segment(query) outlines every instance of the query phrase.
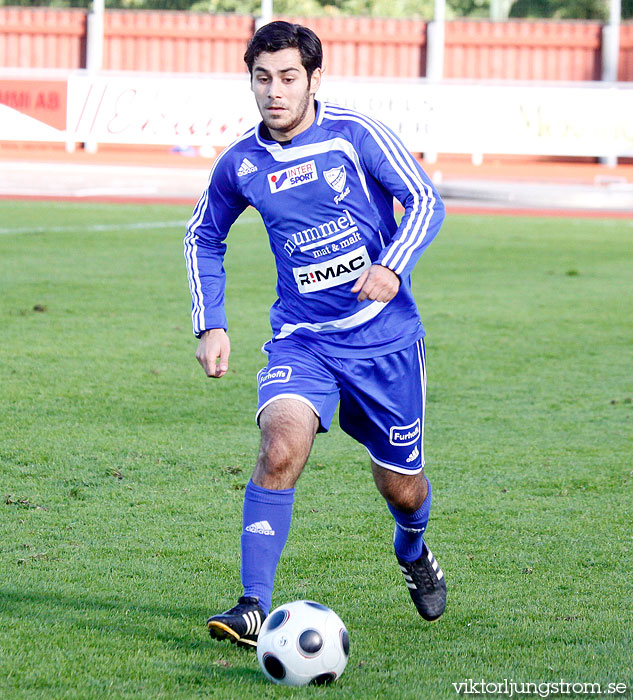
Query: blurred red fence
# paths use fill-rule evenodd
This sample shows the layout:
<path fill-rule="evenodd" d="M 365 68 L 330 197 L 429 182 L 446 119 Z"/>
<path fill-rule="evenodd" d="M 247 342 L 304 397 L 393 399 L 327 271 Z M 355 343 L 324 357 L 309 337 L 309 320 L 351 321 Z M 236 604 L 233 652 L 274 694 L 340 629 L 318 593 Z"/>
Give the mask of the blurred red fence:
<path fill-rule="evenodd" d="M 622 25 L 620 33 L 620 47 L 619 70 L 619 80 L 633 81 L 633 23 L 627 23 Z"/>
<path fill-rule="evenodd" d="M 587 22 L 454 20 L 446 22 L 444 77 L 459 79 L 567 80 L 572 81 L 599 80 L 601 71 L 602 25 L 597 22 Z M 255 29 L 253 18 L 245 15 L 215 15 L 185 12 L 133 11 L 113 10 L 105 13 L 103 69 L 112 70 L 187 72 L 242 72 L 245 45 Z M 336 76 L 401 77 L 424 77 L 426 70 L 426 23 L 419 20 L 377 19 L 362 17 L 328 17 L 324 18 L 291 18 L 313 28 L 323 40 L 327 72 Z M 0 7 L 0 67 L 49 68 L 75 69 L 86 67 L 86 10 L 74 9 Z M 619 80 L 633 81 L 633 22 L 621 24 Z"/>
<path fill-rule="evenodd" d="M 339 76 L 364 76 L 409 78 L 424 76 L 426 71 L 426 23 L 420 20 L 378 19 L 365 17 L 283 17 L 289 21 L 305 24 L 315 31 L 323 43 L 324 55 L 324 66 L 328 74 Z"/>
<path fill-rule="evenodd" d="M 518 21 L 498 22 L 457 20 L 446 24 L 445 78 L 479 79 L 483 76 L 489 79 L 546 80 L 599 80 L 601 72 L 601 25 L 597 23 L 579 22 L 548 22 Z"/>
<path fill-rule="evenodd" d="M 80 68 L 85 66 L 86 44 L 86 11 L 76 9 L 62 9 L 9 7 L 0 7 L 0 67 L 37 68 Z"/>
<path fill-rule="evenodd" d="M 238 15 L 216 15 L 181 12 L 108 11 L 105 15 L 104 40 L 104 68 L 116 70 L 127 70 L 181 72 L 240 72 L 244 70 L 243 56 L 246 45 L 253 33 L 253 20 L 250 16 Z"/>

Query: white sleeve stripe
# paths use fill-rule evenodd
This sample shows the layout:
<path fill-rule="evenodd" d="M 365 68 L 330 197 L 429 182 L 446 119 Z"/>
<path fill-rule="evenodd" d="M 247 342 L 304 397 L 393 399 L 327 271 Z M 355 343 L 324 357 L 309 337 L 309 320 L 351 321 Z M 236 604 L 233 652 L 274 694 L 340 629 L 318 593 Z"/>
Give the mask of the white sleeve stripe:
<path fill-rule="evenodd" d="M 399 140 L 395 138 L 383 124 L 363 114 L 332 105 L 327 106 L 332 115 L 347 115 L 357 117 L 366 123 L 371 125 L 383 134 L 385 141 L 389 141 L 392 147 L 395 147 L 394 154 L 397 149 L 401 163 L 407 172 L 423 189 L 427 187 L 422 178 L 417 168 L 417 164 L 410 153 Z"/>
<path fill-rule="evenodd" d="M 376 125 L 368 118 L 355 112 L 342 109 L 333 108 L 328 104 L 326 109 L 330 118 L 357 122 L 364 126 L 384 153 L 392 166 L 414 197 L 414 204 L 412 214 L 399 239 L 399 244 L 405 243 L 410 233 L 414 241 L 420 224 L 418 220 L 420 204 L 419 189 L 416 189 L 404 171 L 410 169 L 400 159 L 397 163 L 395 159 L 398 155 L 392 151 L 383 136 L 383 141 L 378 137 Z M 389 258 L 393 255 L 394 247 L 382 262 L 398 273 L 393 262 Z"/>
<path fill-rule="evenodd" d="M 192 312 L 193 330 L 195 334 L 199 334 L 201 324 L 199 319 L 204 317 L 204 306 L 202 300 L 202 291 L 197 262 L 197 247 L 195 241 L 195 237 L 192 233 L 188 233 L 184 240 L 185 252 L 185 258 L 187 265 L 188 280 L 193 302 L 192 307 Z"/>
<path fill-rule="evenodd" d="M 187 226 L 188 230 L 184 240 L 185 254 L 189 284 L 193 302 L 192 307 L 192 312 L 193 332 L 197 335 L 200 331 L 204 321 L 204 309 L 202 289 L 199 274 L 197 259 L 197 249 L 194 223 L 200 216 L 200 211 L 206 209 L 206 204 L 208 200 L 208 190 L 207 188 L 198 202 L 193 216 Z"/>
<path fill-rule="evenodd" d="M 198 333 L 197 326 L 197 316 L 199 312 L 201 304 L 201 286 L 196 261 L 196 247 L 194 242 L 189 234 L 185 237 L 184 246 L 185 250 L 184 252 L 187 268 L 187 272 L 190 290 L 192 297 L 192 319 L 194 327 L 194 333 Z"/>
<path fill-rule="evenodd" d="M 410 175 L 422 186 L 426 186 L 418 171 L 417 165 L 411 154 L 406 148 L 403 143 L 394 137 L 382 123 L 364 114 L 340 107 L 336 105 L 328 104 L 328 111 L 333 115 L 347 115 L 357 117 L 369 124 L 381 132 L 384 136 L 398 151 L 402 160 L 402 164 Z"/>
<path fill-rule="evenodd" d="M 207 183 L 207 187 L 197 203 L 191 218 L 190 219 L 187 224 L 187 228 L 190 230 L 200 224 L 200 218 L 206 208 L 206 206 L 208 195 L 208 189 L 210 182 L 210 177 Z"/>
<path fill-rule="evenodd" d="M 184 240 L 185 256 L 190 289 L 192 296 L 192 313 L 193 331 L 196 335 L 203 330 L 205 309 L 197 257 L 197 237 L 195 232 L 202 222 L 209 205 L 209 190 L 213 174 L 219 162 L 235 145 L 253 134 L 254 129 L 250 129 L 220 154 L 213 164 L 210 173 L 207 187 L 197 203 L 191 218 L 187 224 L 187 233 Z"/>
<path fill-rule="evenodd" d="M 423 240 L 434 212 L 435 197 L 432 190 L 421 178 L 410 154 L 380 123 L 358 113 L 327 104 L 327 111 L 330 118 L 354 121 L 364 126 L 372 136 L 413 196 L 414 200 L 411 216 L 400 235 L 391 245 L 391 249 L 382 262 L 399 274 L 403 271 L 413 252 Z M 420 202 L 420 193 L 424 201 Z M 382 140 L 377 137 L 379 132 Z M 411 180 L 407 175 L 413 176 Z"/>
<path fill-rule="evenodd" d="M 397 273 L 400 274 L 405 267 L 414 251 L 423 240 L 434 211 L 435 200 L 432 190 L 422 179 L 410 154 L 397 139 L 392 136 L 380 123 L 370 118 L 348 110 L 334 108 L 333 113 L 353 116 L 367 125 L 372 125 L 397 152 L 393 154 L 399 158 L 399 162 L 418 185 L 418 191 L 414 188 L 408 178 L 402 178 L 414 197 L 414 205 L 410 222 L 419 216 L 417 209 L 421 203 L 418 194 L 422 191 L 424 200 L 423 205 L 426 213 L 421 220 L 417 219 L 414 224 L 412 233 L 407 240 L 409 234 L 408 227 L 404 229 L 398 239 L 391 244 L 391 251 L 387 253 L 383 262 Z M 386 154 L 390 155 L 388 151 L 376 140 Z"/>

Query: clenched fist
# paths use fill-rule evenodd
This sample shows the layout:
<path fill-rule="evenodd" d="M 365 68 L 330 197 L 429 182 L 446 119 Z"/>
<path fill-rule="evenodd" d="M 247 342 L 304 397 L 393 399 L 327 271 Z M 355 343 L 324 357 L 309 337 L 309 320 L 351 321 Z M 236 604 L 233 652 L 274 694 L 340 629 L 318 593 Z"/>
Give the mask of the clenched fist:
<path fill-rule="evenodd" d="M 228 370 L 228 363 L 230 352 L 230 341 L 226 332 L 222 329 L 209 329 L 200 337 L 196 353 L 196 358 L 202 366 L 209 378 L 220 378 L 225 375 Z"/>

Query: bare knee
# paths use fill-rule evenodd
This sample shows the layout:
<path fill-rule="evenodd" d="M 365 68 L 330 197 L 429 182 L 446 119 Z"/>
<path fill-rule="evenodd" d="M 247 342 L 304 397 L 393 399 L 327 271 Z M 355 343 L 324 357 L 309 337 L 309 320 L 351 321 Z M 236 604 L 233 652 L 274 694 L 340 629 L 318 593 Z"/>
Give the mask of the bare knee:
<path fill-rule="evenodd" d="M 261 441 L 259 455 L 253 475 L 253 482 L 262 487 L 275 490 L 293 488 L 309 456 L 319 423 L 313 411 L 305 404 L 295 399 L 279 399 L 265 408 L 260 415 Z"/>
<path fill-rule="evenodd" d="M 288 440 L 286 436 L 282 433 L 273 429 L 267 434 L 262 433 L 262 438 L 256 466 L 256 472 L 258 472 L 267 479 L 282 479 L 285 474 L 292 473 L 298 469 L 297 456 L 292 447 L 292 440 Z"/>
<path fill-rule="evenodd" d="M 398 509 L 410 513 L 414 512 L 420 508 L 428 493 L 428 487 L 423 471 L 416 474 L 401 474 L 377 465 L 372 461 L 372 471 L 377 488 L 388 503 Z"/>

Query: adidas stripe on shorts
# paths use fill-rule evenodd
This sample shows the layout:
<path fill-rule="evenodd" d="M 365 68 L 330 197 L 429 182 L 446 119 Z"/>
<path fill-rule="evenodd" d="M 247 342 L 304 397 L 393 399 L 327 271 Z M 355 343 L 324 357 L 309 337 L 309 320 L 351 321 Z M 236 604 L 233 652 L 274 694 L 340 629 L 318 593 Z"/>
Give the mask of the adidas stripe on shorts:
<path fill-rule="evenodd" d="M 319 432 L 327 432 L 339 402 L 339 424 L 345 432 L 365 446 L 374 462 L 388 469 L 401 473 L 419 473 L 424 465 L 423 437 L 426 385 L 424 340 L 420 339 L 408 348 L 373 358 L 337 358 L 326 356 L 291 338 L 287 338 L 267 345 L 268 365 L 258 373 L 258 399 L 257 420 L 266 406 L 279 398 L 293 398 L 308 404 L 320 419 Z"/>

